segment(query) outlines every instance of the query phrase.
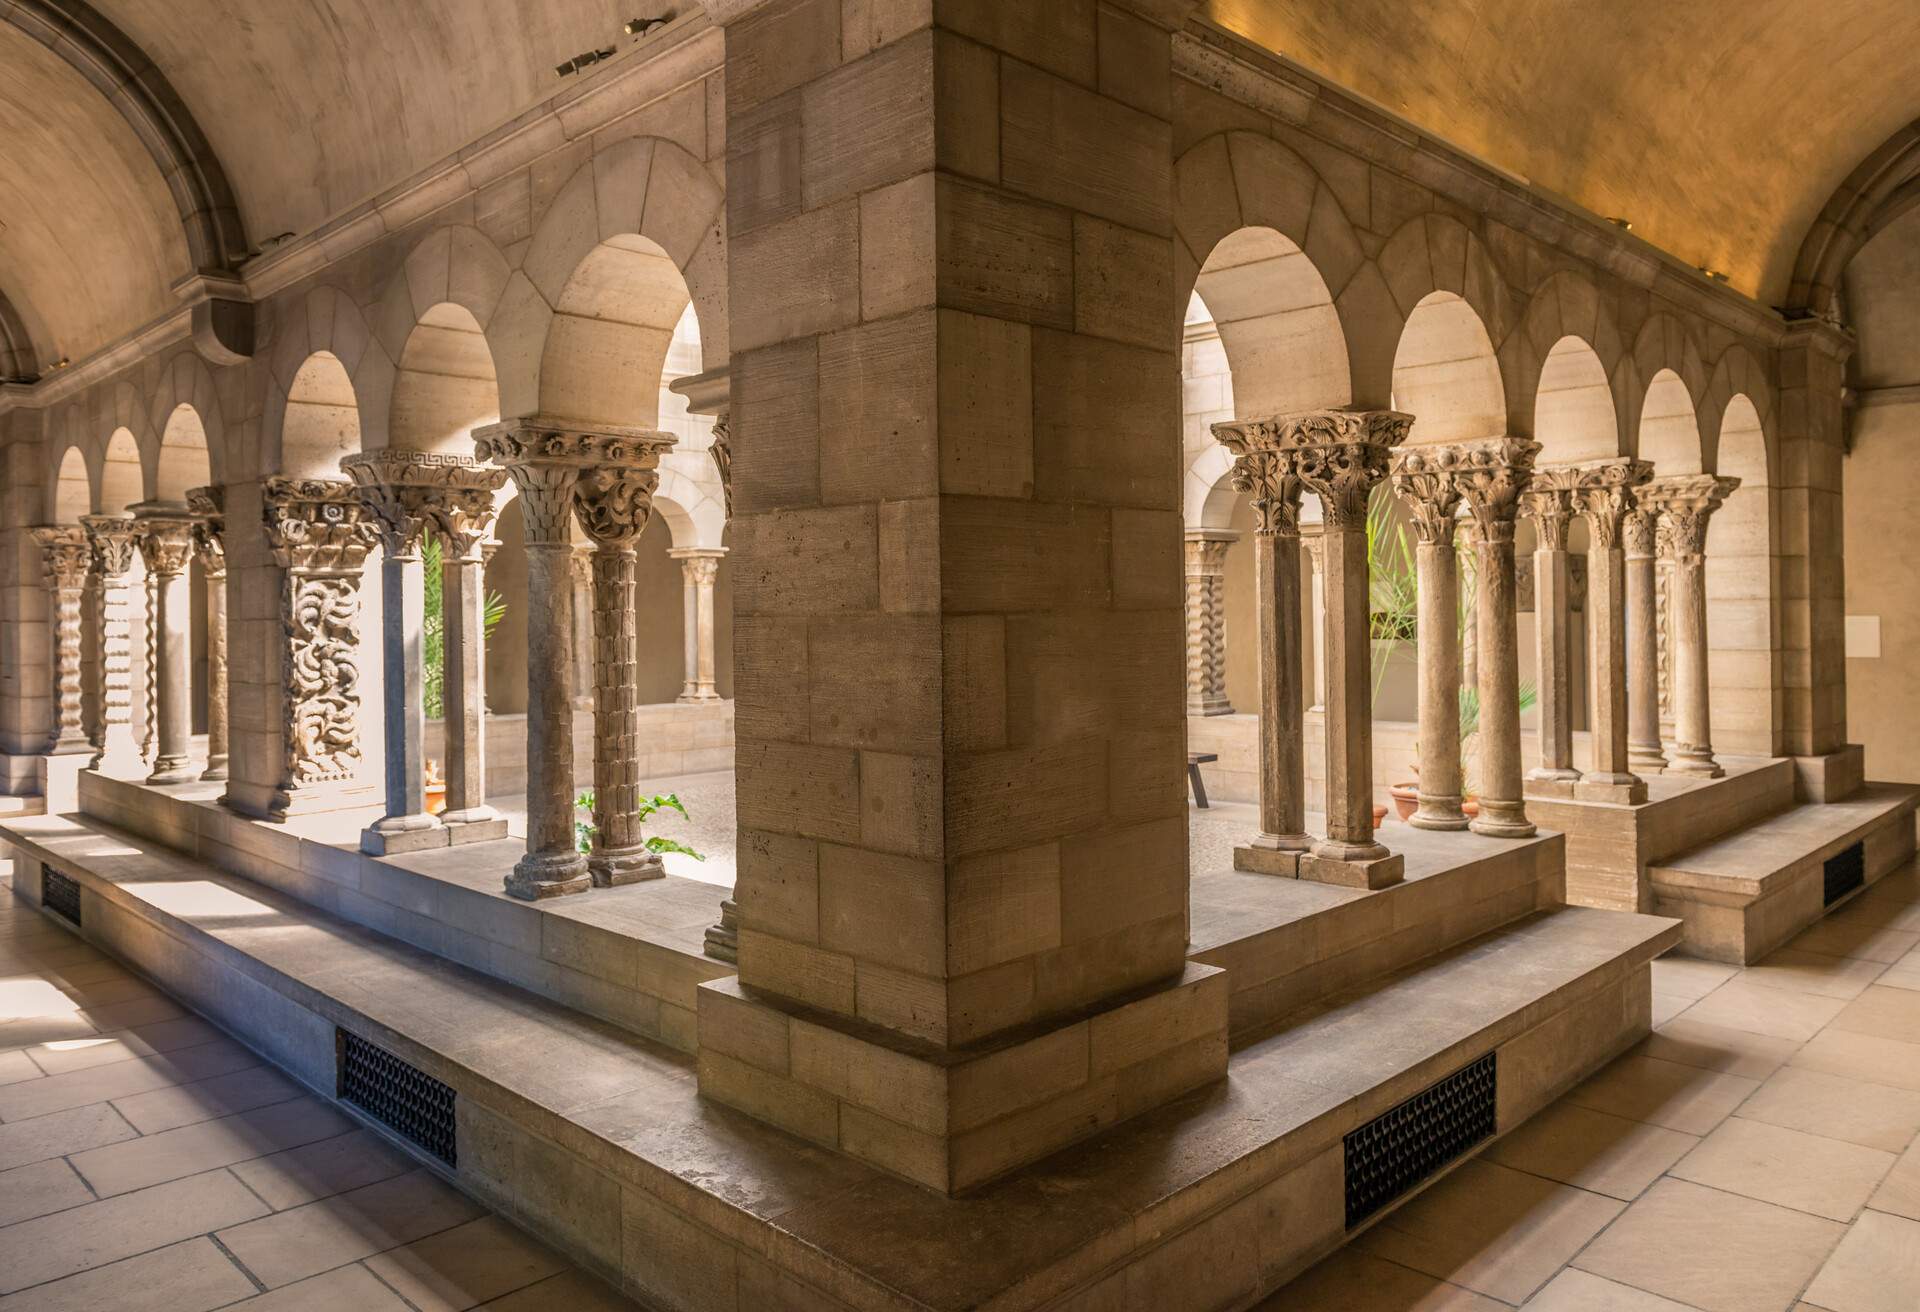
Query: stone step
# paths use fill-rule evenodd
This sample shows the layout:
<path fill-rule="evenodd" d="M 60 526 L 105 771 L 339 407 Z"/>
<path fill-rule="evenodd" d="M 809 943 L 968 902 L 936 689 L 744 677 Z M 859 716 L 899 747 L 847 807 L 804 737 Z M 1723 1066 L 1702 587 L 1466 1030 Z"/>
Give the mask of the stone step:
<path fill-rule="evenodd" d="M 458 1184 L 653 1306 L 693 1310 L 780 1307 L 941 1310 L 1097 1305 L 1119 1279 L 1139 1306 L 1219 1309 L 1246 1306 L 1345 1241 L 1345 1136 L 1468 1063 L 1496 1054 L 1496 1134 L 1504 1133 L 1649 1029 L 1649 961 L 1677 939 L 1675 922 L 1578 908 L 1538 913 L 1318 1004 L 1234 1053 L 1228 1078 L 959 1198 L 946 1198 L 699 1099 L 691 1062 L 662 1046 L 83 816 L 0 822 L 0 838 L 25 855 L 17 894 L 38 902 L 43 861 L 81 883 L 83 936 L 130 963 L 328 1098 L 337 1092 L 340 1031 L 377 1044 L 455 1090 L 456 1164 L 435 1163 Z"/>
<path fill-rule="evenodd" d="M 1915 848 L 1915 815 L 1920 789 L 1900 784 L 1869 783 L 1840 801 L 1799 804 L 1648 867 L 1657 913 L 1679 917 L 1684 922 L 1683 953 L 1738 964 L 1755 962 L 1827 912 L 1824 863 L 1856 844 L 1863 845 L 1862 887 L 1876 880 L 1913 855 Z"/>

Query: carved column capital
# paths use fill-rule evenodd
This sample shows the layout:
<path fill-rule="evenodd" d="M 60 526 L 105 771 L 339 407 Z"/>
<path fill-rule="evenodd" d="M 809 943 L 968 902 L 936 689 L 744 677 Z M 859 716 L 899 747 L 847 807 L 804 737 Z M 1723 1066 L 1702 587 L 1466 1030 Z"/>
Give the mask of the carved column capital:
<path fill-rule="evenodd" d="M 712 441 L 709 452 L 721 482 L 726 515 L 730 522 L 733 512 L 733 487 L 731 473 L 730 415 L 726 408 L 722 408 L 716 416 L 712 431 Z"/>
<path fill-rule="evenodd" d="M 577 505 L 583 529 L 596 541 L 631 541 L 644 527 L 661 455 L 676 443 L 672 435 L 653 430 L 601 425 L 589 426 L 538 416 L 503 421 L 474 431 L 476 457 L 504 468 L 520 490 L 529 545 L 565 546 L 571 542 L 572 517 Z"/>
<path fill-rule="evenodd" d="M 1539 444 L 1514 437 L 1460 444 L 1461 457 L 1454 473 L 1477 540 L 1485 542 L 1511 542 L 1522 493 L 1528 489 Z"/>
<path fill-rule="evenodd" d="M 1567 548 L 1567 532 L 1572 519 L 1580 509 L 1580 497 L 1567 470 L 1536 469 L 1528 486 L 1520 495 L 1519 512 L 1534 524 L 1538 550 L 1565 552 Z"/>
<path fill-rule="evenodd" d="M 1370 489 L 1387 476 L 1390 452 L 1405 440 L 1414 418 L 1401 412 L 1335 409 L 1223 422 L 1213 426 L 1214 436 L 1243 459 L 1255 453 L 1285 453 L 1284 462 L 1263 461 L 1243 472 L 1236 465 L 1236 488 L 1245 476 L 1252 491 L 1264 480 L 1281 492 L 1280 505 L 1268 513 L 1276 518 L 1276 531 L 1298 533 L 1297 512 L 1290 527 L 1284 527 L 1285 484 L 1273 481 L 1288 478 L 1322 498 L 1324 523 L 1333 528 L 1353 528 L 1364 524 Z M 1260 495 L 1256 489 L 1256 514 Z"/>
<path fill-rule="evenodd" d="M 1451 447 L 1416 447 L 1397 450 L 1392 459 L 1391 486 L 1413 519 L 1417 540 L 1423 543 L 1452 545 L 1455 535 L 1460 494 L 1452 472 L 1456 449 Z"/>
<path fill-rule="evenodd" d="M 1606 460 L 1587 462 L 1561 469 L 1536 471 L 1536 483 L 1542 474 L 1567 477 L 1575 499 L 1575 506 L 1587 522 L 1593 549 L 1610 551 L 1621 545 L 1626 520 L 1633 513 L 1636 489 L 1652 476 L 1651 463 L 1627 457 Z"/>
<path fill-rule="evenodd" d="M 333 573 L 357 575 L 379 538 L 379 529 L 371 520 L 352 483 L 339 480 L 268 478 L 262 488 L 262 510 L 266 539 L 275 564 L 295 573 Z"/>
<path fill-rule="evenodd" d="M 669 551 L 669 556 L 682 562 L 684 581 L 697 584 L 711 584 L 715 581 L 720 560 L 728 553 L 725 548 L 697 548 L 677 548 Z"/>
<path fill-rule="evenodd" d="M 1237 457 L 1231 471 L 1231 484 L 1235 490 L 1250 495 L 1257 535 L 1298 537 L 1299 515 L 1303 486 L 1293 474 L 1291 452 L 1255 449 Z"/>
<path fill-rule="evenodd" d="M 1641 488 L 1637 503 L 1657 513 L 1656 545 L 1659 556 L 1676 561 L 1695 561 L 1703 554 L 1708 524 L 1712 514 L 1741 483 L 1737 478 L 1702 474 L 1673 476 L 1651 480 Z"/>
<path fill-rule="evenodd" d="M 188 490 L 185 501 L 195 517 L 193 533 L 195 559 L 208 579 L 223 577 L 225 572 L 224 541 L 224 490 L 216 485 Z"/>
<path fill-rule="evenodd" d="M 1652 511 L 1642 507 L 1636 493 L 1633 507 L 1623 516 L 1623 539 L 1626 556 L 1628 560 L 1653 558 L 1656 551 L 1656 527 L 1657 515 Z"/>
<path fill-rule="evenodd" d="M 45 585 L 54 589 L 77 589 L 83 586 L 87 572 L 92 562 L 93 552 L 86 531 L 79 526 L 47 526 L 32 528 L 31 533 L 42 554 Z"/>
<path fill-rule="evenodd" d="M 156 502 L 141 502 L 131 508 L 137 547 L 149 573 L 160 578 L 169 578 L 185 572 L 194 554 L 194 531 L 196 518 L 186 503 Z"/>
<path fill-rule="evenodd" d="M 104 577 L 119 578 L 130 572 L 136 549 L 136 532 L 133 518 L 125 515 L 87 515 L 80 520 L 92 552 L 93 568 Z"/>

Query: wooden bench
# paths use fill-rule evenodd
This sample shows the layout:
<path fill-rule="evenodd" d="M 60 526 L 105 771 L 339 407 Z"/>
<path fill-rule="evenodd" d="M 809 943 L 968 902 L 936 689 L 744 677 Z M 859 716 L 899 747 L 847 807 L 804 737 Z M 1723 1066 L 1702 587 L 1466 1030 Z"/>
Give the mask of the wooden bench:
<path fill-rule="evenodd" d="M 1199 767 L 1203 764 L 1217 761 L 1217 754 L 1209 753 L 1188 752 L 1187 757 L 1187 764 L 1191 789 L 1196 806 L 1200 809 L 1209 809 L 1209 804 L 1202 776 Z"/>

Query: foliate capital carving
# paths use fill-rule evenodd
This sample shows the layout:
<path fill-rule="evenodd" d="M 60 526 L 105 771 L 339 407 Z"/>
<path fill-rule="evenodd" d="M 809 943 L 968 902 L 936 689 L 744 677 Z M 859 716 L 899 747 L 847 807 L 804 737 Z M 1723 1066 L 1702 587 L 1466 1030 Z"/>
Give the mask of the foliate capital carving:
<path fill-rule="evenodd" d="M 731 473 L 730 414 L 724 408 L 716 417 L 712 430 L 712 442 L 709 451 L 722 485 L 725 510 L 728 520 L 731 520 L 733 508 L 733 491 Z"/>
<path fill-rule="evenodd" d="M 595 544 L 613 547 L 629 547 L 645 528 L 651 514 L 652 499 L 659 480 L 658 469 L 627 466 L 595 468 L 582 474 L 575 485 L 576 512 L 582 529 Z"/>
<path fill-rule="evenodd" d="M 267 480 L 262 490 L 263 518 L 267 541 L 274 560 L 281 568 L 301 573 L 336 573 L 357 575 L 380 535 L 350 481 L 274 477 Z"/>
<path fill-rule="evenodd" d="M 1625 522 L 1635 506 L 1635 490 L 1652 476 L 1651 463 L 1628 457 L 1572 465 L 1569 470 L 1576 478 L 1577 505 L 1587 522 L 1593 549 L 1612 550 L 1621 545 Z"/>
<path fill-rule="evenodd" d="M 1454 539 L 1460 496 L 1453 474 L 1455 447 L 1413 447 L 1395 451 L 1392 463 L 1391 486 L 1412 517 L 1417 538 L 1422 543 L 1451 545 Z"/>
<path fill-rule="evenodd" d="M 1737 478 L 1702 474 L 1674 476 L 1651 480 L 1640 489 L 1639 504 L 1657 513 L 1656 544 L 1659 555 L 1675 561 L 1695 561 L 1703 554 L 1708 523 L 1712 514 L 1741 483 Z"/>
<path fill-rule="evenodd" d="M 711 554 L 690 554 L 682 558 L 683 575 L 684 581 L 697 587 L 710 587 L 716 582 L 720 556 Z"/>
<path fill-rule="evenodd" d="M 528 545 L 565 546 L 571 542 L 571 518 L 580 481 L 590 470 L 656 471 L 661 455 L 676 443 L 673 435 L 653 430 L 573 423 L 539 415 L 508 420 L 473 431 L 476 457 L 506 469 L 521 494 Z M 616 504 L 623 494 L 617 489 L 607 489 Z M 609 510 L 611 525 L 618 514 Z"/>
<path fill-rule="evenodd" d="M 1260 536 L 1298 536 L 1302 485 L 1294 473 L 1291 452 L 1277 450 L 1251 450 L 1237 457 L 1231 471 L 1231 487 L 1250 496 L 1255 522 L 1255 533 Z"/>
<path fill-rule="evenodd" d="M 1623 517 L 1623 540 L 1627 558 L 1652 558 L 1656 551 L 1656 525 L 1657 515 L 1649 509 L 1641 507 L 1636 496 L 1634 506 Z"/>
<path fill-rule="evenodd" d="M 1217 439 L 1243 460 L 1258 453 L 1285 453 L 1292 458 L 1283 463 L 1262 461 L 1246 470 L 1249 485 L 1288 476 L 1322 498 L 1325 525 L 1339 530 L 1363 526 L 1370 489 L 1387 476 L 1390 451 L 1404 441 L 1414 419 L 1397 411 L 1333 409 L 1221 422 L 1211 427 Z M 1297 508 L 1290 526 L 1284 526 L 1286 497 L 1268 497 L 1276 527 L 1267 531 L 1298 533 Z M 1235 487 L 1241 487 L 1242 473 L 1237 465 Z"/>
<path fill-rule="evenodd" d="M 1455 474 L 1477 541 L 1485 543 L 1511 542 L 1521 495 L 1528 489 L 1533 473 L 1533 462 L 1540 449 L 1539 444 L 1522 439 L 1501 438 L 1459 445 L 1460 459 Z"/>
<path fill-rule="evenodd" d="M 133 518 L 123 515 L 91 515 L 82 517 L 81 522 L 92 551 L 93 568 L 104 578 L 121 578 L 131 569 L 136 547 L 136 532 Z"/>
<path fill-rule="evenodd" d="M 1185 574 L 1190 577 L 1215 577 L 1224 575 L 1228 550 L 1239 537 L 1237 533 L 1230 531 L 1200 529 L 1187 531 L 1184 538 Z"/>
<path fill-rule="evenodd" d="M 85 530 L 76 526 L 48 526 L 31 529 L 32 535 L 42 554 L 45 583 L 50 589 L 61 590 L 82 588 L 92 557 L 92 549 Z"/>
<path fill-rule="evenodd" d="M 224 490 L 217 486 L 189 489 L 185 501 L 195 517 L 193 532 L 195 559 L 208 577 L 220 577 L 225 573 L 224 542 Z"/>
<path fill-rule="evenodd" d="M 441 526 L 443 512 L 451 511 L 463 524 L 471 521 L 477 508 L 491 521 L 494 493 L 506 483 L 506 472 L 465 456 L 390 448 L 343 457 L 339 467 L 352 479 L 360 497 L 379 529 L 384 547 L 391 555 L 415 552 L 428 529 Z M 481 527 L 478 537 L 484 537 L 488 529 Z"/>
<path fill-rule="evenodd" d="M 185 573 L 194 553 L 193 531 L 197 520 L 184 502 L 143 502 L 132 507 L 137 547 L 150 575 L 165 578 Z"/>

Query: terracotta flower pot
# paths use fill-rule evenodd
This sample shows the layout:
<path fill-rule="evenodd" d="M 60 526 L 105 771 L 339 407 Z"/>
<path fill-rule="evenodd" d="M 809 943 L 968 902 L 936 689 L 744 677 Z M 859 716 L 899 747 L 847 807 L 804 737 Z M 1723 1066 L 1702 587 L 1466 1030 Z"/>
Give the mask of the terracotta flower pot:
<path fill-rule="evenodd" d="M 1386 804 L 1374 804 L 1373 809 L 1373 824 L 1377 830 L 1384 822 L 1389 809 Z"/>
<path fill-rule="evenodd" d="M 1418 791 L 1416 783 L 1409 782 L 1390 786 L 1389 791 L 1396 816 L 1402 822 L 1408 822 L 1418 807 Z"/>

